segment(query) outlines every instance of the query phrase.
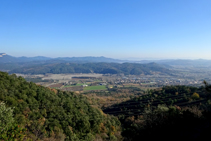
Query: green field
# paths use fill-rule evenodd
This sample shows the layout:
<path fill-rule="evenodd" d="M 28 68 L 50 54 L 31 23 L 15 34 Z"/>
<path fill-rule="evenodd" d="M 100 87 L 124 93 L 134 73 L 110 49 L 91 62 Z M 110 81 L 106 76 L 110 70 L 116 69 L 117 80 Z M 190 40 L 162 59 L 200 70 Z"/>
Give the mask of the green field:
<path fill-rule="evenodd" d="M 78 83 L 74 86 L 76 86 L 87 85 L 83 83 Z"/>
<path fill-rule="evenodd" d="M 106 86 L 87 86 L 89 87 L 85 87 L 84 90 L 106 90 L 107 89 Z"/>

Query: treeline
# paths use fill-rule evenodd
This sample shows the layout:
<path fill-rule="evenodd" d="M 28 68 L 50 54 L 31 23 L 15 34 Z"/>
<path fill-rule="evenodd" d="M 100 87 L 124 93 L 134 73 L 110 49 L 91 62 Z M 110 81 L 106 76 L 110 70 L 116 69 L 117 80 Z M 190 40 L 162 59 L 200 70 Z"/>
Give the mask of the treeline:
<path fill-rule="evenodd" d="M 54 64 L 38 65 L 27 67 L 22 67 L 9 71 L 9 73 L 16 73 L 35 74 L 40 74 L 51 73 L 55 74 L 66 73 L 89 73 L 114 74 L 118 74 L 122 73 L 126 75 L 135 75 L 146 74 L 144 75 L 150 74 L 148 75 L 155 73 L 153 72 L 157 72 L 163 74 L 170 74 L 171 72 L 170 70 L 163 67 L 162 66 L 155 63 L 144 64 L 132 63 L 122 63 L 124 64 L 116 63 L 86 63 L 82 64 L 70 63 L 57 63 L 59 64 Z"/>
<path fill-rule="evenodd" d="M 27 81 L 21 77 L 17 77 L 15 74 L 9 75 L 3 72 L 0 72 L 0 113 L 2 113 L 2 102 L 6 103 L 6 106 L 13 108 L 14 119 L 14 123 L 11 125 L 19 125 L 17 126 L 13 126 L 9 128 L 5 128 L 3 118 L 0 119 L 0 129 L 1 134 L 0 138 L 5 140 L 9 140 L 9 136 L 17 139 L 22 135 L 17 135 L 14 131 L 21 131 L 17 134 L 24 134 L 22 137 L 34 140 L 44 139 L 47 140 L 59 140 L 57 141 L 66 140 L 78 140 L 91 141 L 97 138 L 104 140 L 108 139 L 113 140 L 121 137 L 118 132 L 120 131 L 120 124 L 119 120 L 115 117 L 103 114 L 103 112 L 90 104 L 88 99 L 81 95 L 76 95 L 72 93 L 43 87 Z M 9 114 L 3 114 L 4 116 Z"/>

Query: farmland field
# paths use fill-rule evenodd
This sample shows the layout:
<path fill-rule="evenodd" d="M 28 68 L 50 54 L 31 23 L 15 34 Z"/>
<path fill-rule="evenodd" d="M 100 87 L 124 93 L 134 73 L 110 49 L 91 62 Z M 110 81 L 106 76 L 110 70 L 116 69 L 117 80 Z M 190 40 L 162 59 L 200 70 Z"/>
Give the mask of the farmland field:
<path fill-rule="evenodd" d="M 87 86 L 89 87 L 85 87 L 84 90 L 106 90 L 107 89 L 106 86 Z"/>
<path fill-rule="evenodd" d="M 74 87 L 74 85 L 68 85 L 64 86 L 64 88 L 69 87 Z"/>
<path fill-rule="evenodd" d="M 57 84 L 55 84 L 48 86 L 51 88 L 58 88 L 64 85 L 60 83 Z"/>
<path fill-rule="evenodd" d="M 99 78 L 97 77 L 102 77 L 102 74 L 49 74 L 44 76 L 43 75 L 43 80 L 47 79 L 60 80 L 71 80 L 73 76 L 74 77 L 94 77 Z"/>
<path fill-rule="evenodd" d="M 76 86 L 86 85 L 87 84 L 81 83 L 77 83 Z"/>

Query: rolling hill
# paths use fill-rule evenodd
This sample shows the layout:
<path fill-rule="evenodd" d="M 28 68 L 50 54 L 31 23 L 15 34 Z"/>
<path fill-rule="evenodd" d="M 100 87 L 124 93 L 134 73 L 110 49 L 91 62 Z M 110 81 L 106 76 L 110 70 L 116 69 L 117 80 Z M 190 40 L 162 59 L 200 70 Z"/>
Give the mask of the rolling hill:
<path fill-rule="evenodd" d="M 116 138 L 115 133 L 119 131 L 120 123 L 117 118 L 112 116 L 106 115 L 99 109 L 91 105 L 90 101 L 87 97 L 69 92 L 59 91 L 61 90 L 52 89 L 37 85 L 31 82 L 27 82 L 26 80 L 21 77 L 17 77 L 15 74 L 9 75 L 4 72 L 0 72 L 0 100 L 1 106 L 2 102 L 6 103 L 6 107 L 14 107 L 13 114 L 14 121 L 13 125 L 18 124 L 17 128 L 21 130 L 21 132 L 15 133 L 16 127 L 11 126 L 9 129 L 6 129 L 2 126 L 4 121 L 0 120 L 0 140 L 4 139 L 5 140 L 22 140 L 24 139 L 15 138 L 22 134 L 29 139 L 36 140 L 56 141 L 73 140 L 80 140 L 93 141 L 97 135 L 99 139 L 103 133 L 105 140 L 112 138 Z M 6 136 L 12 136 L 12 139 L 5 139 Z M 22 133 L 22 129 L 27 129 L 27 132 Z M 7 111 L 4 111 L 4 115 L 7 115 Z M 2 111 L 1 107 L 0 108 L 0 114 Z M 15 128 L 14 132 L 10 131 Z M 110 134 L 112 131 L 114 134 Z"/>
<path fill-rule="evenodd" d="M 27 67 L 23 67 L 11 70 L 9 73 L 15 73 L 34 74 L 40 74 L 51 73 L 55 74 L 66 73 L 89 73 L 114 74 L 118 74 L 122 73 L 126 75 L 135 75 L 146 74 L 150 75 L 154 73 L 167 74 L 169 74 L 170 75 L 172 71 L 163 67 L 158 64 L 154 63 L 145 64 L 129 63 L 121 63 L 123 64 L 117 63 L 86 63 L 82 64 L 70 63 L 56 63 L 54 64 L 48 64 L 38 65 Z"/>

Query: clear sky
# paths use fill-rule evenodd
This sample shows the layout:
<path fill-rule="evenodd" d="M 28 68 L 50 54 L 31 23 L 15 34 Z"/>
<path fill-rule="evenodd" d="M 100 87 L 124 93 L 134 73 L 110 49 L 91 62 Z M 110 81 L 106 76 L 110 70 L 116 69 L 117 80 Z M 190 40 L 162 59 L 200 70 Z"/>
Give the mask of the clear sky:
<path fill-rule="evenodd" d="M 211 0 L 0 0 L 0 53 L 6 53 L 13 56 L 39 56 L 58 57 L 101 56 L 116 58 L 131 58 L 154 59 L 161 59 L 170 58 L 177 59 L 182 58 L 197 59 L 201 58 L 206 59 L 211 59 Z"/>

